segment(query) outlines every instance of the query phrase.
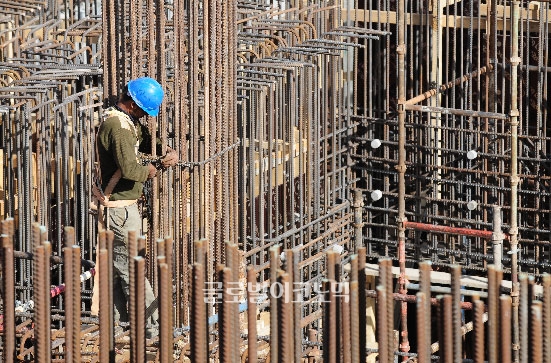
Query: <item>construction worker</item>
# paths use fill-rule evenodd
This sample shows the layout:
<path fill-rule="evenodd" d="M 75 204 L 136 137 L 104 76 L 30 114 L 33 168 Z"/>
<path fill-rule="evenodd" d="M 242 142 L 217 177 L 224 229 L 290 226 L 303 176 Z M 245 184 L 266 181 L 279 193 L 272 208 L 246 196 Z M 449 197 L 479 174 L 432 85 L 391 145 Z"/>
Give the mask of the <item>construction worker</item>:
<path fill-rule="evenodd" d="M 140 123 L 139 119 L 146 115 L 157 116 L 165 93 L 160 84 L 152 78 L 142 77 L 130 81 L 123 90 L 116 105 L 105 110 L 102 122 L 97 133 L 96 144 L 101 184 L 95 186 L 93 191 L 100 204 L 99 211 L 100 228 L 108 229 L 114 232 L 113 253 L 113 297 L 115 308 L 115 321 L 128 322 L 129 283 L 128 252 L 128 231 L 141 232 L 142 218 L 139 212 L 137 201 L 142 195 L 144 181 L 156 177 L 157 169 L 151 162 L 144 165 L 138 157 L 138 152 L 151 154 L 154 143 L 147 127 Z M 146 310 L 153 312 L 147 321 L 149 327 L 145 335 L 150 338 L 158 334 L 157 324 L 158 314 L 156 307 L 152 305 L 155 299 L 150 283 L 146 279 Z M 159 160 L 164 168 L 176 165 L 178 158 L 176 152 L 169 148 L 167 154 Z M 161 143 L 156 143 L 159 150 Z"/>

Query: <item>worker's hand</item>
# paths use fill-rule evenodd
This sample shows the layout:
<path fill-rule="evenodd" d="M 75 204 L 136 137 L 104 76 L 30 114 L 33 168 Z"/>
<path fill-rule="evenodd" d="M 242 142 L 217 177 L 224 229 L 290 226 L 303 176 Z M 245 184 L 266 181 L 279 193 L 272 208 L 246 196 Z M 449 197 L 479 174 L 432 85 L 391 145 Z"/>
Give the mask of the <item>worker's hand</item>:
<path fill-rule="evenodd" d="M 178 162 L 178 155 L 176 151 L 174 150 L 169 148 L 167 153 L 161 160 L 163 167 L 171 167 L 175 166 Z"/>
<path fill-rule="evenodd" d="M 148 164 L 148 172 L 149 170 L 148 178 L 150 179 L 155 177 L 157 172 L 157 171 L 156 167 L 152 164 L 150 164 L 152 163 Z"/>

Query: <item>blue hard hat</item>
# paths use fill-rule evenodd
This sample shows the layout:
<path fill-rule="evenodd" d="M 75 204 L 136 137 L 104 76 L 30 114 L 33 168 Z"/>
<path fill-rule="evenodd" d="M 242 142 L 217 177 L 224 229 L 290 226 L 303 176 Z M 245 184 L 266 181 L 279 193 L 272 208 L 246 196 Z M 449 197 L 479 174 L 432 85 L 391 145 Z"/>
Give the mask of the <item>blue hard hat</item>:
<path fill-rule="evenodd" d="M 142 77 L 130 81 L 127 86 L 129 95 L 140 108 L 150 116 L 158 116 L 160 105 L 162 102 L 164 96 L 164 92 L 160 84 L 155 80 L 149 77 Z"/>

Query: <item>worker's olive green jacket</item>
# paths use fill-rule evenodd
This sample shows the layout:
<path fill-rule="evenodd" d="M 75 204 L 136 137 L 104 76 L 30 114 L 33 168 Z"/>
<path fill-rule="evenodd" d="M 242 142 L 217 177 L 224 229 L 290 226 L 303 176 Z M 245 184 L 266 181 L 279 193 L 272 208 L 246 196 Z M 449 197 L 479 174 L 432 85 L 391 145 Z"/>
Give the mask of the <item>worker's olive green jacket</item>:
<path fill-rule="evenodd" d="M 147 180 L 149 172 L 148 167 L 142 164 L 137 155 L 138 151 L 149 154 L 151 153 L 151 136 L 148 129 L 136 120 L 132 119 L 129 115 L 114 107 L 110 107 L 104 111 L 103 120 L 97 134 L 96 144 L 101 173 L 101 184 L 104 191 L 115 171 L 120 168 L 122 175 L 111 195 L 110 200 L 132 200 L 141 198 L 143 188 L 143 183 Z"/>

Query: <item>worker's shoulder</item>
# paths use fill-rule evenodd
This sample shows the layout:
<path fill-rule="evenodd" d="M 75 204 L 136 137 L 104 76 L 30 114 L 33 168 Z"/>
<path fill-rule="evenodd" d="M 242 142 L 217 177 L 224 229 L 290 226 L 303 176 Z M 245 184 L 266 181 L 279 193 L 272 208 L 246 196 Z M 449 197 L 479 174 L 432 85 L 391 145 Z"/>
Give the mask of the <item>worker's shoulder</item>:
<path fill-rule="evenodd" d="M 102 128 L 106 131 L 127 130 L 133 133 L 135 133 L 134 127 L 130 119 L 125 115 L 121 112 L 110 112 L 104 114 L 104 118 Z"/>

